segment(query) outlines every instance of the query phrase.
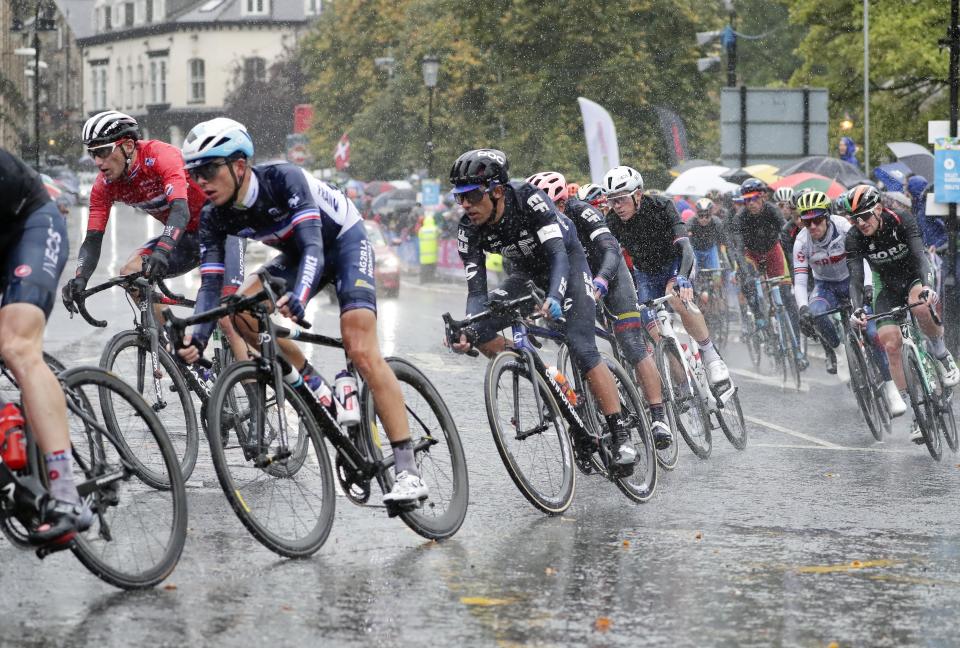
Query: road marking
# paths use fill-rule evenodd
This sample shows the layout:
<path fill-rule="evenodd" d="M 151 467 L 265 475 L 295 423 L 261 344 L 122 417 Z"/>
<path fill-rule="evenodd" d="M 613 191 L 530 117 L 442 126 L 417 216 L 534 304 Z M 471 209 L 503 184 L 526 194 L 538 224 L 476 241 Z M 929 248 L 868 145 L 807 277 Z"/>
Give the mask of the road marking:
<path fill-rule="evenodd" d="M 749 421 L 776 431 L 807 441 L 811 442 L 823 447 L 831 449 L 843 449 L 843 446 L 838 445 L 801 432 L 794 431 L 779 425 L 748 415 L 744 415 L 744 418 Z"/>
<path fill-rule="evenodd" d="M 822 450 L 856 452 L 867 452 L 897 454 L 913 454 L 909 449 L 897 449 L 882 447 L 866 447 L 834 446 L 830 447 L 811 445 L 789 444 L 765 443 L 751 443 L 749 447 L 764 448 L 810 450 L 824 451 Z"/>

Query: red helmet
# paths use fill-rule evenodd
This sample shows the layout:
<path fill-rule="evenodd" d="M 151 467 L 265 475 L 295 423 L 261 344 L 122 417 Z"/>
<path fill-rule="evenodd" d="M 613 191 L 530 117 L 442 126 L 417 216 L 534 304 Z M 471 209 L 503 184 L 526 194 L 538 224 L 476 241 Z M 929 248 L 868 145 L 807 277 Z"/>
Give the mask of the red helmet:
<path fill-rule="evenodd" d="M 567 198 L 577 198 L 580 187 L 580 185 L 576 183 L 568 183 L 567 186 Z"/>
<path fill-rule="evenodd" d="M 548 171 L 543 171 L 535 174 L 527 178 L 526 182 L 530 183 L 544 191 L 550 199 L 556 203 L 559 200 L 566 200 L 568 197 L 567 188 L 567 184 L 564 176 L 558 172 Z"/>

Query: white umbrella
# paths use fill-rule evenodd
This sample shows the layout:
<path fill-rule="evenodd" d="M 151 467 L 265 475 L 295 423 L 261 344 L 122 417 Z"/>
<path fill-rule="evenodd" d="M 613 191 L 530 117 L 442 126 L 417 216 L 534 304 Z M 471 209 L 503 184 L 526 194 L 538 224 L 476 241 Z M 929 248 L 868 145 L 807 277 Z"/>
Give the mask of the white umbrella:
<path fill-rule="evenodd" d="M 721 166 L 702 166 L 689 169 L 680 174 L 669 186 L 664 193 L 670 195 L 703 196 L 712 190 L 718 190 L 724 193 L 736 190 L 739 186 L 720 177 L 721 174 L 731 170 L 727 167 Z"/>

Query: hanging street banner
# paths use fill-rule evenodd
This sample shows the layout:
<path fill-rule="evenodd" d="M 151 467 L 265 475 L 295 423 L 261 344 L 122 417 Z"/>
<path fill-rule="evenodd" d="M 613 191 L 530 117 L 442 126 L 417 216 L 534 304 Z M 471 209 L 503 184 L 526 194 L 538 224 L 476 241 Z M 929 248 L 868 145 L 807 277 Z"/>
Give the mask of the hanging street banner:
<path fill-rule="evenodd" d="M 935 191 L 935 200 L 939 203 L 960 203 L 960 138 L 940 137 L 934 141 L 934 161 L 935 175 L 934 179 Z"/>
<path fill-rule="evenodd" d="M 583 118 L 585 137 L 589 157 L 591 181 L 602 186 L 603 177 L 608 170 L 620 164 L 618 146 L 615 127 L 610 115 L 601 105 L 580 96 L 578 102 Z"/>

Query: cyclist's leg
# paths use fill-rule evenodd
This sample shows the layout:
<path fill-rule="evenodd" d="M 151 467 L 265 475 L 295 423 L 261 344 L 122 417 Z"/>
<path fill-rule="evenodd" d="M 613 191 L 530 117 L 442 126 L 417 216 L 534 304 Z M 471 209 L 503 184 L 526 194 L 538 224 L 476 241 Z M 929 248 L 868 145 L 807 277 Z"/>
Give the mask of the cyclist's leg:
<path fill-rule="evenodd" d="M 795 338 L 798 342 L 800 338 L 799 317 L 798 307 L 792 291 L 792 278 L 781 246 L 777 242 L 765 255 L 767 273 L 769 277 L 783 276 L 780 285 L 780 289 L 782 300 L 793 330 Z"/>
<path fill-rule="evenodd" d="M 822 341 L 832 349 L 836 349 L 841 341 L 835 324 L 830 316 L 822 315 L 825 311 L 837 308 L 840 302 L 848 293 L 846 282 L 837 282 L 817 281 L 814 288 L 809 304 L 810 311 L 814 318 L 814 323 Z"/>
<path fill-rule="evenodd" d="M 243 286 L 245 270 L 245 261 L 246 239 L 240 237 L 228 236 L 225 242 L 224 277 L 222 292 L 223 297 L 234 294 Z M 227 339 L 233 356 L 237 361 L 250 358 L 243 338 L 234 327 L 229 317 L 224 317 L 218 322 L 224 335 Z M 281 339 L 277 341 L 283 353 L 289 353 L 295 344 L 287 339 Z"/>
<path fill-rule="evenodd" d="M 729 380 L 729 371 L 710 338 L 709 330 L 704 316 L 694 302 L 685 303 L 680 300 L 678 296 L 674 296 L 669 302 L 671 307 L 680 317 L 687 332 L 698 344 L 706 366 L 710 384 L 718 384 Z M 664 294 L 674 294 L 675 277 L 671 277 L 664 289 Z"/>
<path fill-rule="evenodd" d="M 738 284 L 742 295 L 759 326 L 766 318 L 766 314 L 761 311 L 755 278 L 759 273 L 758 263 L 760 258 L 749 250 L 744 250 L 743 261 L 737 275 Z"/>
<path fill-rule="evenodd" d="M 934 315 L 929 307 L 924 305 L 915 307 L 911 311 L 926 339 L 926 347 L 938 361 L 936 368 L 943 384 L 948 387 L 952 387 L 960 382 L 960 372 L 952 356 L 945 345 L 943 326 L 934 321 Z M 920 295 L 924 288 L 919 282 L 915 282 L 910 289 L 909 298 L 910 304 L 920 300 Z"/>
<path fill-rule="evenodd" d="M 870 350 L 881 372 L 884 381 L 888 383 L 893 383 L 888 360 L 884 346 L 880 340 L 878 332 L 878 322 L 872 319 L 868 324 L 866 330 L 867 336 L 871 343 Z M 882 312 L 877 310 L 876 303 L 876 299 L 883 290 L 883 283 L 879 273 L 872 272 L 873 293 L 874 297 L 873 302 L 869 304 L 864 304 L 865 309 L 870 313 Z"/>
<path fill-rule="evenodd" d="M 891 376 L 898 390 L 906 398 L 906 382 L 901 353 L 902 345 L 902 338 L 900 329 L 896 322 L 888 319 L 878 319 L 877 324 L 878 338 L 885 352 Z M 905 303 L 909 293 L 900 287 L 891 285 L 883 285 L 875 296 L 874 305 L 876 312 L 881 313 L 886 312 Z"/>
<path fill-rule="evenodd" d="M 53 306 L 59 280 L 68 256 L 68 239 L 65 221 L 53 203 L 48 203 L 29 217 L 19 240 L 7 253 L 2 277 L 3 301 L 0 310 L 0 353 L 20 386 L 27 419 L 36 440 L 45 457 L 45 464 L 53 501 L 40 525 L 31 531 L 35 539 L 43 541 L 54 540 L 68 533 L 88 527 L 93 518 L 89 508 L 81 504 L 73 478 L 73 466 L 64 395 L 57 379 L 43 360 L 42 344 L 45 325 Z"/>

